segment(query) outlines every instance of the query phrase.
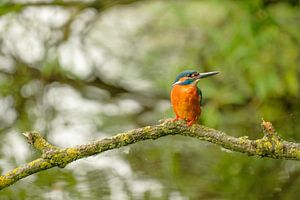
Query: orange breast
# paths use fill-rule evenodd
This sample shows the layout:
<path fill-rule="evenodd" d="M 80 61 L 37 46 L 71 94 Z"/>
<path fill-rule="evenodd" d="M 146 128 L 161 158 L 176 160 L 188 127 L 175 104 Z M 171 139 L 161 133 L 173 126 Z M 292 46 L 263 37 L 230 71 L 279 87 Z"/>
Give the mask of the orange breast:
<path fill-rule="evenodd" d="M 171 102 L 175 113 L 178 118 L 184 119 L 188 121 L 196 121 L 198 118 L 201 112 L 200 103 L 200 97 L 197 91 L 197 87 L 196 86 L 188 85 L 174 85 L 171 92 Z"/>

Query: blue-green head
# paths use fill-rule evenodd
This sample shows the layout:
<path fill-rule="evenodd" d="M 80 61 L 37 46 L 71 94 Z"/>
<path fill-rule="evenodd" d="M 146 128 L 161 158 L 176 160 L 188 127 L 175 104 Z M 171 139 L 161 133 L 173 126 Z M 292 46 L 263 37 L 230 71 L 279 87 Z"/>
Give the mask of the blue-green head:
<path fill-rule="evenodd" d="M 216 71 L 212 72 L 198 73 L 197 71 L 191 70 L 188 70 L 181 72 L 176 78 L 173 84 L 173 86 L 178 84 L 179 85 L 188 85 L 192 84 L 196 85 L 198 81 L 202 78 L 203 78 L 218 74 L 220 72 Z"/>

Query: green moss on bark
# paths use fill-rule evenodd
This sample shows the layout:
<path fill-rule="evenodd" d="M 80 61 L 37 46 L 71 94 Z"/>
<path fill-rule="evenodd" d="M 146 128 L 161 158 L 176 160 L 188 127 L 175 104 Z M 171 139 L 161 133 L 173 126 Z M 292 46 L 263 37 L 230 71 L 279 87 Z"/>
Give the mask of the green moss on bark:
<path fill-rule="evenodd" d="M 24 134 L 27 138 L 29 143 L 42 152 L 42 157 L 31 162 L 25 165 L 12 170 L 4 175 L 0 176 L 0 189 L 1 189 L 17 181 L 34 173 L 57 166 L 60 167 L 64 167 L 68 164 L 73 161 L 109 150 L 125 146 L 144 140 L 153 139 L 157 139 L 164 136 L 178 134 L 195 138 L 217 144 L 232 151 L 236 151 L 250 155 L 255 155 L 263 157 L 279 158 L 286 159 L 300 160 L 300 144 L 288 142 L 283 140 L 276 134 L 275 130 L 270 123 L 265 122 L 264 126 L 265 135 L 262 139 L 254 140 L 249 140 L 248 137 L 242 137 L 238 138 L 230 136 L 222 132 L 203 126 L 194 124 L 189 128 L 183 121 L 173 122 L 167 119 L 163 124 L 145 127 L 118 134 L 118 135 L 75 147 L 62 149 L 54 146 L 49 143 L 36 132 L 29 132 Z"/>

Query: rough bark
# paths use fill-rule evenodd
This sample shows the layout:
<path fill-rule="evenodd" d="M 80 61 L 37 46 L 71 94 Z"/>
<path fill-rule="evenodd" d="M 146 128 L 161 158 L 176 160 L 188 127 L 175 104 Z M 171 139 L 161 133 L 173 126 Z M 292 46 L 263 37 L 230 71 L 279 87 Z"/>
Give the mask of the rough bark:
<path fill-rule="evenodd" d="M 148 126 L 141 128 L 130 130 L 122 133 L 86 144 L 68 148 L 60 148 L 51 144 L 44 139 L 38 132 L 34 131 L 23 133 L 27 140 L 33 147 L 41 152 L 41 157 L 29 163 L 25 164 L 10 171 L 0 177 L 0 190 L 16 182 L 17 181 L 37 172 L 55 167 L 64 167 L 68 164 L 76 160 L 98 154 L 105 151 L 114 149 L 129 145 L 140 141 L 152 139 L 153 140 L 170 135 L 181 135 L 196 138 L 200 140 L 211 142 L 229 150 L 246 154 L 249 156 L 253 156 L 268 157 L 278 159 L 300 160 L 300 144 L 286 141 L 280 138 L 270 122 L 263 121 L 262 124 L 264 135 L 261 139 L 254 140 L 250 140 L 247 136 L 243 137 L 233 137 L 226 134 L 224 132 L 196 124 L 189 127 L 185 125 L 185 122 L 180 121 L 174 122 L 171 120 L 164 120 L 164 122 L 158 125 Z"/>

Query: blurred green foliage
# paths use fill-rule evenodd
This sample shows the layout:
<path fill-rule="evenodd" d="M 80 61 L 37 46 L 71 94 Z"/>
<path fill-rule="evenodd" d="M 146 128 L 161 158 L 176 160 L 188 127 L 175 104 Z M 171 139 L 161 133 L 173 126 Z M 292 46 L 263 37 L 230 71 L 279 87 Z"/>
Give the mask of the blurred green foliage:
<path fill-rule="evenodd" d="M 300 77 L 300 10 L 298 1 L 221 1 L 217 0 L 197 1 L 175 1 L 147 1 L 100 10 L 93 7 L 81 7 L 45 5 L 41 11 L 34 7 L 21 7 L 0 5 L 1 24 L 0 39 L 1 46 L 0 53 L 0 137 L 4 142 L 0 144 L 0 171 L 10 169 L 36 157 L 33 151 L 27 152 L 25 161 L 14 154 L 15 140 L 22 138 L 10 136 L 26 130 L 39 129 L 49 140 L 67 142 L 61 135 L 66 132 L 80 142 L 114 134 L 119 131 L 155 123 L 160 119 L 173 116 L 168 97 L 173 80 L 179 72 L 191 68 L 201 71 L 219 70 L 221 75 L 200 82 L 199 86 L 203 90 L 204 102 L 201 124 L 225 131 L 230 135 L 258 138 L 262 136 L 259 124 L 262 118 L 271 121 L 283 139 L 300 142 L 300 113 L 299 81 Z M 300 166 L 299 162 L 256 158 L 226 151 L 216 146 L 183 137 L 178 136 L 137 143 L 126 149 L 115 150 L 89 161 L 80 161 L 69 168 L 48 170 L 21 181 L 0 192 L 1 199 L 93 199 L 97 198 L 104 199 L 300 199 Z M 39 12 L 51 12 L 46 16 L 54 19 L 50 23 L 43 19 Z M 106 160 L 106 164 L 95 165 L 95 160 Z M 109 166 L 110 160 L 118 164 L 116 168 Z M 128 173 L 117 172 L 125 167 Z M 68 14 L 54 18 L 61 12 Z M 21 27 L 12 31 L 17 24 Z"/>

